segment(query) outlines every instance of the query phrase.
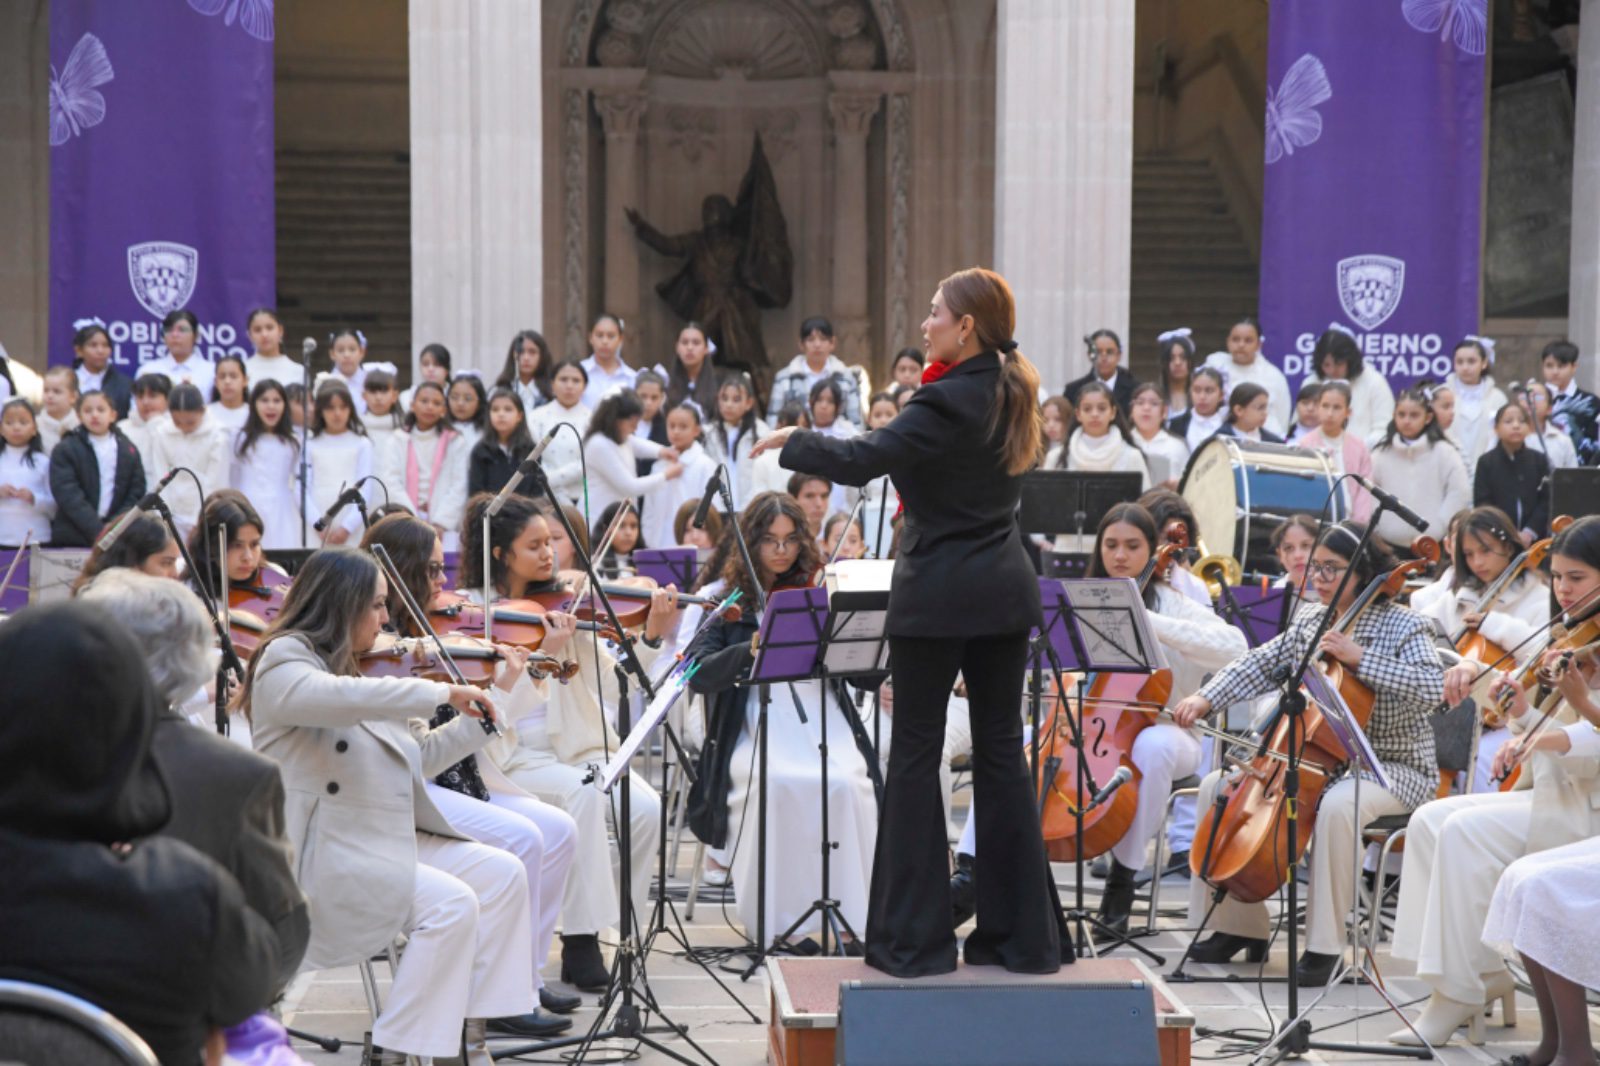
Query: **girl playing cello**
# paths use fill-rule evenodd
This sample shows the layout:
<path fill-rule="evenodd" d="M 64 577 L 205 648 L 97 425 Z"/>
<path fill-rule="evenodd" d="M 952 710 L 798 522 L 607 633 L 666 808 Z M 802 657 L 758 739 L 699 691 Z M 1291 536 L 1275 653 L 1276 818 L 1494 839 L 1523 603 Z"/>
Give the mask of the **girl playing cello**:
<path fill-rule="evenodd" d="M 1420 615 L 1379 597 L 1345 629 L 1332 627 L 1320 638 L 1319 655 L 1336 661 L 1373 692 L 1373 710 L 1364 729 L 1395 790 L 1391 792 L 1373 782 L 1363 782 L 1360 811 L 1355 810 L 1355 785 L 1348 775 L 1327 786 L 1316 814 L 1307 915 L 1307 947 L 1298 964 L 1299 980 L 1308 985 L 1325 985 L 1337 964 L 1353 887 L 1353 834 L 1377 816 L 1416 809 L 1434 794 L 1438 778 L 1433 735 L 1426 716 L 1442 696 L 1443 667 L 1432 642 L 1431 627 Z M 1232 663 L 1174 709 L 1174 720 L 1187 727 L 1220 707 L 1266 694 L 1278 686 L 1277 672 L 1293 670 L 1300 662 L 1326 609 L 1341 617 L 1371 580 L 1397 565 L 1384 544 L 1374 539 L 1356 559 L 1365 527 L 1347 521 L 1326 529 L 1306 570 L 1323 606 L 1304 608 L 1285 632 Z M 1195 961 L 1226 962 L 1243 949 L 1253 962 L 1265 957 L 1271 925 L 1265 902 L 1245 903 L 1228 897 L 1213 908 L 1217 932 L 1191 951 Z M 1206 914 L 1206 887 L 1198 877 L 1191 881 L 1190 915 L 1197 925 Z M 1221 774 L 1213 771 L 1203 782 L 1198 806 L 1205 811 L 1216 796 Z M 1203 824 L 1193 843 L 1197 851 L 1205 846 L 1208 829 Z M 1346 570 L 1353 572 L 1340 593 Z"/>

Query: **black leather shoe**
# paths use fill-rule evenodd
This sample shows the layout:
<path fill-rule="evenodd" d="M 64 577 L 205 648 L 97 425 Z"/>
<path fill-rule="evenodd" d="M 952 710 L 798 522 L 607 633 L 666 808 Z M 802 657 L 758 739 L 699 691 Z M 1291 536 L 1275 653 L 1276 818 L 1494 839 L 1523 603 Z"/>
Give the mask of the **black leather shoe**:
<path fill-rule="evenodd" d="M 1103 891 L 1099 911 L 1100 921 L 1117 932 L 1126 932 L 1135 894 L 1134 877 L 1137 872 L 1112 859 Z"/>
<path fill-rule="evenodd" d="M 1194 962 L 1220 964 L 1231 962 L 1240 951 L 1245 951 L 1247 962 L 1258 963 L 1267 957 L 1269 941 L 1265 939 L 1220 933 L 1213 934 L 1204 941 L 1195 944 L 1189 955 L 1189 959 Z"/>
<path fill-rule="evenodd" d="M 573 1023 L 571 1018 L 558 1016 L 539 1009 L 517 1016 L 489 1019 L 487 1023 L 488 1032 L 497 1035 L 532 1038 L 542 1038 L 559 1034 L 571 1028 Z"/>
<path fill-rule="evenodd" d="M 604 991 L 609 983 L 609 974 L 595 934 L 562 936 L 562 957 L 561 980 L 583 991 L 594 992 Z"/>
<path fill-rule="evenodd" d="M 950 880 L 950 891 L 952 902 L 952 914 L 953 928 L 958 928 L 975 916 L 975 903 L 974 856 L 963 853 L 956 852 L 956 870 Z"/>
<path fill-rule="evenodd" d="M 581 997 L 575 994 L 561 992 L 548 986 L 544 986 L 539 990 L 540 1006 L 544 1009 L 559 1014 L 568 1014 L 577 1009 L 582 1003 Z"/>
<path fill-rule="evenodd" d="M 1306 951 L 1301 955 L 1296 971 L 1298 983 L 1303 987 L 1324 987 L 1337 967 L 1339 960 L 1339 955 L 1319 953 Z"/>

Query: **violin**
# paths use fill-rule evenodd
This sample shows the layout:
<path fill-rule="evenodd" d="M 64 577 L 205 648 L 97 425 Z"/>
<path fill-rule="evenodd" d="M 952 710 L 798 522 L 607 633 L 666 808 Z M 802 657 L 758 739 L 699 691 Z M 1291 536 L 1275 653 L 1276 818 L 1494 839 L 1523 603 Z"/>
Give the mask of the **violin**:
<path fill-rule="evenodd" d="M 228 584 L 226 608 L 231 638 L 241 657 L 247 657 L 259 644 L 266 630 L 279 614 L 292 579 L 285 570 L 271 562 L 263 562 L 249 581 Z"/>
<path fill-rule="evenodd" d="M 1258 902 L 1272 896 L 1293 872 L 1310 841 L 1314 819 L 1299 819 L 1295 855 L 1287 856 L 1288 795 L 1285 785 L 1289 767 L 1292 719 L 1286 716 L 1277 721 L 1265 750 L 1248 762 L 1233 760 L 1239 774 L 1229 783 L 1226 804 L 1219 817 L 1214 807 L 1201 813 L 1194 840 L 1208 840 L 1206 847 L 1191 849 L 1191 872 L 1242 902 Z M 1299 717 L 1298 804 L 1303 811 L 1316 811 L 1323 790 L 1344 771 L 1348 757 L 1318 705 L 1310 701 Z M 1439 545 L 1430 537 L 1419 537 L 1410 545 L 1416 557 L 1373 579 L 1330 630 L 1348 634 L 1362 615 L 1377 602 L 1399 596 L 1412 574 L 1425 570 L 1439 559 Z M 1315 664 L 1340 694 L 1358 724 L 1365 730 L 1374 709 L 1375 693 L 1340 662 L 1318 652 Z"/>
<path fill-rule="evenodd" d="M 633 629 L 643 625 L 648 617 L 652 593 L 661 586 L 654 578 L 636 575 L 613 582 L 602 582 L 599 587 L 610 601 L 622 629 Z M 584 620 L 604 619 L 608 617 L 598 596 L 591 592 L 579 598 L 574 591 L 563 593 L 543 593 L 537 597 L 547 608 L 573 614 Z M 677 600 L 677 609 L 694 606 L 712 609 L 719 605 L 717 600 L 708 597 L 679 593 Z M 559 577 L 568 590 L 575 590 L 587 584 L 583 571 L 561 571 Z M 737 621 L 743 614 L 735 604 L 723 614 L 729 621 Z"/>
<path fill-rule="evenodd" d="M 1556 722 L 1563 700 L 1556 688 L 1568 670 L 1574 667 L 1580 659 L 1591 661 L 1600 646 L 1600 616 L 1592 615 L 1558 632 L 1544 654 L 1537 656 L 1509 677 L 1509 683 L 1494 685 L 1491 696 L 1502 717 L 1508 714 L 1516 691 L 1532 691 L 1538 717 L 1523 733 L 1514 747 L 1509 770 L 1498 779 L 1500 790 L 1505 791 L 1513 785 L 1519 776 L 1522 762 L 1532 750 L 1533 743 Z M 1560 653 L 1552 669 L 1545 668 L 1544 661 L 1548 652 Z"/>
<path fill-rule="evenodd" d="M 1476 609 L 1476 613 L 1487 615 L 1514 581 L 1522 574 L 1542 566 L 1553 542 L 1553 536 L 1536 542 L 1513 559 L 1503 572 L 1489 585 Z M 1464 627 L 1451 640 L 1460 656 L 1485 664 L 1508 661 L 1510 657 L 1506 650 L 1471 627 Z M 1488 693 L 1475 691 L 1473 695 L 1481 714 L 1484 728 L 1497 729 L 1503 726 L 1505 719 L 1497 701 L 1483 698 Z M 1574 522 L 1570 515 L 1556 517 L 1551 526 L 1552 533 L 1559 533 Z"/>
<path fill-rule="evenodd" d="M 544 615 L 552 610 L 561 611 L 559 597 L 571 598 L 567 593 L 546 593 L 532 598 L 496 600 L 492 610 L 492 636 L 495 641 L 534 650 L 541 646 L 546 634 Z M 430 607 L 428 617 L 439 634 L 458 634 L 482 638 L 485 630 L 485 609 L 457 593 L 443 592 Z M 610 624 L 581 619 L 577 624 L 578 631 L 597 632 L 607 640 L 620 641 L 620 635 Z"/>
<path fill-rule="evenodd" d="M 453 684 L 458 682 L 441 657 L 422 638 L 396 638 L 382 646 L 370 650 L 359 657 L 358 664 L 363 675 L 370 677 L 413 677 Z M 491 686 L 504 658 L 499 650 L 481 641 L 455 636 L 444 642 L 460 673 L 462 682 L 482 687 Z M 535 650 L 530 655 L 525 669 L 534 678 L 553 678 L 564 682 L 576 675 L 578 663 L 568 662 Z"/>
<path fill-rule="evenodd" d="M 1041 736 L 1035 789 L 1042 795 L 1039 820 L 1050 860 L 1064 862 L 1093 858 L 1111 849 L 1126 833 L 1134 817 L 1142 775 L 1130 757 L 1137 735 L 1154 723 L 1154 715 L 1129 711 L 1164 707 L 1172 693 L 1172 671 L 1165 669 L 1147 673 L 1091 673 L 1082 707 L 1078 708 L 1077 731 L 1084 744 L 1083 761 L 1091 781 L 1103 786 L 1123 766 L 1133 775 L 1103 803 L 1081 813 L 1081 840 L 1079 832 L 1079 753 L 1073 741 L 1072 707 L 1057 704 Z M 1186 532 L 1180 527 L 1169 528 L 1167 541 L 1159 546 L 1137 580 L 1141 595 L 1157 575 L 1163 575 L 1187 548 Z M 1085 781 L 1081 793 L 1085 798 L 1093 791 Z"/>

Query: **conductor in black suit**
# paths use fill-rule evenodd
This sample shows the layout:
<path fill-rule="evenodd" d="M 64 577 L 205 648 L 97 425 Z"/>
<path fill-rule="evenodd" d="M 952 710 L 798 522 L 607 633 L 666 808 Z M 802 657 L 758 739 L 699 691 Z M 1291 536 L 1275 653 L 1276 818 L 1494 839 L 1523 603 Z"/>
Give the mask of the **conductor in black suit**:
<path fill-rule="evenodd" d="M 1126 368 L 1121 367 L 1122 351 L 1119 336 L 1110 329 L 1098 329 L 1084 338 L 1092 366 L 1087 374 L 1067 384 L 1064 393 L 1069 402 L 1076 407 L 1080 390 L 1090 382 L 1098 381 L 1111 390 L 1114 402 L 1125 418 L 1131 417 L 1131 404 L 1134 390 L 1139 383 Z"/>
<path fill-rule="evenodd" d="M 757 444 L 755 454 L 782 446 L 781 465 L 859 487 L 890 473 L 906 509 L 889 601 L 887 626 L 896 699 L 895 728 L 873 869 L 866 934 L 866 962 L 895 976 L 916 978 L 956 969 L 944 817 L 939 780 L 947 705 L 959 670 L 965 680 L 971 712 L 977 821 L 976 930 L 965 940 L 966 963 L 1002 965 L 1013 972 L 1054 973 L 1071 950 L 1039 832 L 1033 788 L 1024 757 L 1020 709 L 1030 630 L 1042 621 L 1038 586 L 1015 516 L 1023 473 L 1035 464 L 1042 445 L 1037 372 L 1012 341 L 1016 313 L 1011 290 L 998 274 L 974 267 L 943 280 L 922 326 L 930 364 L 945 364 L 943 375 L 924 384 L 888 426 L 846 441 L 788 427 Z"/>

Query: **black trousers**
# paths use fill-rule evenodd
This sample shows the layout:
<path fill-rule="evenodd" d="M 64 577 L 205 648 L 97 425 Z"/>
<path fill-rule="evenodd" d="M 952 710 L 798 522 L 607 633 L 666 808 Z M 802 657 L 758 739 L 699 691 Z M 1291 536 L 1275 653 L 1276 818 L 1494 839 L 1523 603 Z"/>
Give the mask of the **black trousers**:
<path fill-rule="evenodd" d="M 959 670 L 965 678 L 971 714 L 973 783 L 977 801 L 976 929 L 965 942 L 968 964 L 998 963 L 1015 972 L 1040 973 L 1057 971 L 1068 938 L 1040 832 L 1032 782 L 1025 759 L 1020 710 L 1027 653 L 1027 634 L 966 638 L 890 638 L 895 695 L 892 746 L 877 839 L 866 931 L 866 961 L 895 976 L 914 977 L 949 972 L 957 966 L 949 885 L 948 848 L 939 777 L 948 700 Z"/>

